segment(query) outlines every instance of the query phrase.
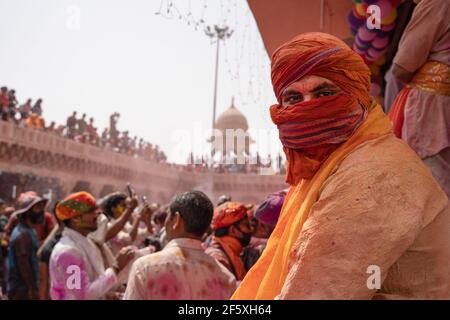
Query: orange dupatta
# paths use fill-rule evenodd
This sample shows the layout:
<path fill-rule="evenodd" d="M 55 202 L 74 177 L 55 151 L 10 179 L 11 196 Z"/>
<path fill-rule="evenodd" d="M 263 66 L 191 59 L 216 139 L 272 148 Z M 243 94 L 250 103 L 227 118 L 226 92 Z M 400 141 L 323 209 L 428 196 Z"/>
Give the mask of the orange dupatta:
<path fill-rule="evenodd" d="M 242 246 L 239 241 L 235 238 L 230 236 L 224 236 L 222 237 L 213 237 L 213 240 L 219 243 L 229 259 L 234 271 L 237 280 L 242 280 L 246 274 L 246 270 L 243 262 L 239 255 L 242 250 Z"/>
<path fill-rule="evenodd" d="M 273 299 L 280 294 L 287 276 L 290 253 L 301 232 L 304 223 L 308 217 L 311 207 L 318 199 L 320 189 L 335 167 L 339 165 L 356 147 L 365 142 L 392 133 L 392 126 L 388 118 L 382 110 L 380 105 L 376 105 L 372 101 L 372 108 L 365 122 L 355 131 L 354 135 L 331 154 L 311 180 L 303 180 L 297 185 L 291 187 L 286 197 L 279 220 L 272 234 L 262 255 L 255 265 L 250 269 L 231 299 L 241 300 L 256 299 Z"/>

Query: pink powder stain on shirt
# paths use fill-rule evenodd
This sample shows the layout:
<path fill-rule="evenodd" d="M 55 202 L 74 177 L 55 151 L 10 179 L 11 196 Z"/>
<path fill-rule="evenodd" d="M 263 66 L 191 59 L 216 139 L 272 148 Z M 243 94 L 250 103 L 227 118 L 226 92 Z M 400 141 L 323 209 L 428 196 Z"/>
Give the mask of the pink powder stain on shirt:
<path fill-rule="evenodd" d="M 201 292 L 204 298 L 208 299 L 217 300 L 226 299 L 227 297 L 228 284 L 224 281 L 218 278 L 215 278 L 211 279 L 206 279 L 205 284 L 202 289 Z"/>
<path fill-rule="evenodd" d="M 52 299 L 55 300 L 63 300 L 71 296 L 81 299 L 85 298 L 86 291 L 89 285 L 89 281 L 84 262 L 79 258 L 67 252 L 63 252 L 54 259 L 50 264 L 50 273 L 53 277 L 50 290 Z M 79 269 L 81 278 L 80 280 L 80 288 L 68 288 L 68 278 L 72 275 L 68 267 L 77 266 Z"/>
<path fill-rule="evenodd" d="M 167 272 L 162 274 L 153 280 L 148 280 L 147 287 L 151 296 L 157 299 L 159 298 L 163 299 L 172 300 L 176 300 L 180 299 L 182 294 L 184 290 L 176 276 L 173 273 Z"/>

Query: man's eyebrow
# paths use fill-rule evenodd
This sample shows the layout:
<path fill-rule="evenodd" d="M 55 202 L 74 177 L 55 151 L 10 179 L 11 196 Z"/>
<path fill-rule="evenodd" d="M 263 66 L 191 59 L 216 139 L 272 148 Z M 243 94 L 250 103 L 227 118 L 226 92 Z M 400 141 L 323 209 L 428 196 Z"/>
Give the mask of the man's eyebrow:
<path fill-rule="evenodd" d="M 326 83 L 323 83 L 319 85 L 310 91 L 310 93 L 314 93 L 323 89 L 337 89 L 337 88 L 334 84 L 328 83 L 324 82 Z"/>
<path fill-rule="evenodd" d="M 302 94 L 298 91 L 293 89 L 289 89 L 289 90 L 283 92 L 283 97 L 285 97 L 292 94 L 300 94 L 300 95 Z"/>

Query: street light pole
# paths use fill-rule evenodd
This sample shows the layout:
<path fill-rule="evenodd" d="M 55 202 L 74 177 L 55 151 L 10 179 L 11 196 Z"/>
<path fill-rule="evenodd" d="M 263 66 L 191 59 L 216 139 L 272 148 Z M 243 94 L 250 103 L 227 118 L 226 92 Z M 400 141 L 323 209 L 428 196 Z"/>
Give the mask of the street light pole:
<path fill-rule="evenodd" d="M 212 128 L 213 133 L 214 131 L 215 122 L 216 114 L 217 102 L 218 76 L 219 60 L 220 40 L 224 40 L 228 38 L 233 34 L 233 30 L 229 30 L 228 26 L 219 27 L 218 25 L 214 25 L 214 27 L 207 26 L 205 29 L 205 34 L 212 39 L 216 39 L 216 52 L 215 75 L 214 92 L 213 101 L 213 105 Z M 214 150 L 214 146 L 211 140 L 211 156 L 213 156 Z"/>
<path fill-rule="evenodd" d="M 214 91 L 213 102 L 213 110 L 212 125 L 212 129 L 214 130 L 216 114 L 217 96 L 218 77 L 219 57 L 220 44 L 220 39 L 218 38 L 216 42 L 216 54 L 215 73 Z"/>

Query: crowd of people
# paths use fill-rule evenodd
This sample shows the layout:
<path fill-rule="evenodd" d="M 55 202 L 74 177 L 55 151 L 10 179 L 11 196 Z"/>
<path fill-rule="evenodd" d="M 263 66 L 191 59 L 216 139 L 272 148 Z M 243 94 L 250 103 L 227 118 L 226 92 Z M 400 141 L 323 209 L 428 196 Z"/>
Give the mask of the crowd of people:
<path fill-rule="evenodd" d="M 268 170 L 272 169 L 274 173 L 285 174 L 286 170 L 286 164 L 281 155 L 279 153 L 276 160 L 275 167 L 270 154 L 268 154 L 266 158 L 262 158 L 258 152 L 255 157 L 248 155 L 243 156 L 241 160 L 236 156 L 228 156 L 228 159 L 221 159 L 221 161 L 211 161 L 208 156 L 197 157 L 194 159 L 193 153 L 191 153 L 185 170 L 193 172 L 208 172 L 232 174 L 236 173 L 247 174 L 249 173 L 254 174 L 259 174 L 264 169 Z"/>
<path fill-rule="evenodd" d="M 4 86 L 0 90 L 0 112 L 2 120 L 13 122 L 20 126 L 43 131 L 72 139 L 78 142 L 90 144 L 117 152 L 159 163 L 166 163 L 167 157 L 163 151 L 158 146 L 148 142 L 141 138 L 130 136 L 129 131 L 120 132 L 117 128 L 117 124 L 120 114 L 116 112 L 110 116 L 109 124 L 109 128 L 106 128 L 100 133 L 94 123 L 94 118 L 88 118 L 84 112 L 79 119 L 75 110 L 68 118 L 65 125 L 61 124 L 57 124 L 53 121 L 47 124 L 43 116 L 42 99 L 40 98 L 33 104 L 32 99 L 28 99 L 24 104 L 19 105 L 15 90 Z"/>
<path fill-rule="evenodd" d="M 247 272 L 260 256 L 276 223 L 286 194 L 284 190 L 268 196 L 260 205 L 240 203 L 223 194 L 215 206 L 204 192 L 192 191 L 176 194 L 168 204 L 148 203 L 144 196 L 141 201 L 132 190 L 129 194 L 114 192 L 99 199 L 84 191 L 67 195 L 50 208 L 48 199 L 30 190 L 19 195 L 15 203 L 9 204 L 0 199 L 0 240 L 1 244 L 0 267 L 1 299 L 19 300 L 26 299 L 42 300 L 81 299 L 229 299 Z"/>

